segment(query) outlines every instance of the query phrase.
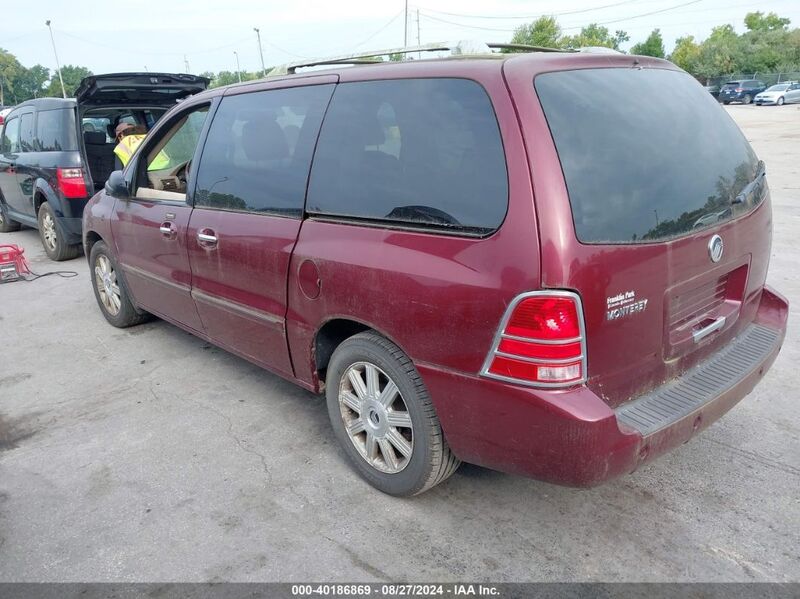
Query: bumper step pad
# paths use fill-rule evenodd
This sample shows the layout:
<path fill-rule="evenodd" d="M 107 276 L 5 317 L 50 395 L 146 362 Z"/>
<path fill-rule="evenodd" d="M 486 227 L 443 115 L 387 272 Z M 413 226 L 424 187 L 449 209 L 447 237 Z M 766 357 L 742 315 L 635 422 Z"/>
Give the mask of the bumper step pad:
<path fill-rule="evenodd" d="M 749 326 L 742 334 L 710 358 L 689 370 L 678 378 L 620 407 L 615 410 L 618 421 L 638 431 L 644 436 L 650 435 L 682 419 L 734 386 L 755 370 L 767 357 L 779 342 L 780 332 L 755 324 Z"/>

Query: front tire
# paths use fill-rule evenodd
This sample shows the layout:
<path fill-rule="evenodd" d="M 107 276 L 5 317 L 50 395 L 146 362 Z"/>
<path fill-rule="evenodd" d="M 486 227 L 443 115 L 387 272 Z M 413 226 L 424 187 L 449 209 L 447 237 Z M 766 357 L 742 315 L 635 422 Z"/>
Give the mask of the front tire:
<path fill-rule="evenodd" d="M 409 496 L 421 493 L 450 477 L 461 464 L 449 448 L 427 391 L 413 363 L 396 345 L 374 332 L 364 332 L 349 338 L 337 347 L 328 366 L 326 396 L 329 415 L 335 435 L 355 470 L 369 483 L 384 493 L 396 496 Z"/>
<path fill-rule="evenodd" d="M 780 106 L 784 105 L 785 100 L 784 99 L 783 97 L 779 97 L 777 101 L 777 105 Z"/>
<path fill-rule="evenodd" d="M 80 245 L 71 245 L 67 244 L 58 228 L 55 214 L 48 202 L 43 202 L 39 208 L 38 213 L 39 236 L 46 253 L 51 260 L 58 261 L 63 261 L 73 259 L 78 256 L 80 249 Z"/>
<path fill-rule="evenodd" d="M 104 242 L 98 241 L 92 247 L 90 254 L 90 263 L 93 289 L 98 304 L 103 315 L 110 324 L 118 328 L 125 328 L 145 322 L 150 316 L 146 313 L 137 311 L 132 302 L 123 281 L 118 275 L 118 266 L 113 256 Z"/>
<path fill-rule="evenodd" d="M 0 201 L 0 232 L 5 233 L 17 231 L 20 229 L 20 224 L 14 221 L 10 220 L 7 216 L 6 212 L 6 208 L 2 201 Z"/>

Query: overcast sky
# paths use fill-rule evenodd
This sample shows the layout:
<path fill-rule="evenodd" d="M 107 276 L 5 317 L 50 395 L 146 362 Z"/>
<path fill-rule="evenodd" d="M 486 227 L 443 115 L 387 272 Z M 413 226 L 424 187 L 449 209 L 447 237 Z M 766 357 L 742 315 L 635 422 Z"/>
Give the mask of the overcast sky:
<path fill-rule="evenodd" d="M 173 72 L 185 72 L 184 53 L 192 73 L 236 69 L 234 51 L 238 52 L 242 70 L 256 71 L 260 68 L 256 37 L 253 27 L 260 27 L 267 66 L 313 57 L 400 46 L 403 42 L 404 0 L 358 0 L 277 2 L 266 0 L 135 0 L 131 2 L 112 2 L 108 0 L 37 0 L 28 5 L 19 2 L 3 10 L 0 19 L 0 47 L 12 52 L 26 67 L 38 63 L 54 69 L 54 60 L 45 20 L 51 19 L 61 64 L 83 64 L 95 73 L 145 70 Z M 669 53 L 676 38 L 689 34 L 701 39 L 706 37 L 713 26 L 729 22 L 739 31 L 744 30 L 743 17 L 749 10 L 772 11 L 792 19 L 793 26 L 800 26 L 800 0 L 553 0 L 533 1 L 511 0 L 411 0 L 409 4 L 408 43 L 416 42 L 418 8 L 421 43 L 462 39 L 508 41 L 514 28 L 543 14 L 555 14 L 566 33 L 575 33 L 583 25 L 596 21 L 612 30 L 623 29 L 632 37 L 627 46 L 644 39 L 653 28 L 660 27 Z"/>

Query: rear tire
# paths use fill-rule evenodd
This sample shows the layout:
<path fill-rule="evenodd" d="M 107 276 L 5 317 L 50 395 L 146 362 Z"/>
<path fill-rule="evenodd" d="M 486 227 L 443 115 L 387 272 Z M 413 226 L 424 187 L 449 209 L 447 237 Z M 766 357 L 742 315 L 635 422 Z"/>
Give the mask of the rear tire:
<path fill-rule="evenodd" d="M 118 328 L 125 328 L 145 322 L 151 317 L 148 313 L 139 311 L 134 307 L 122 278 L 118 276 L 119 270 L 116 261 L 104 242 L 98 241 L 92 247 L 89 260 L 91 271 L 92 285 L 97 302 L 103 315 L 110 324 Z"/>
<path fill-rule="evenodd" d="M 730 103 L 730 101 L 723 101 L 722 103 L 725 105 L 729 105 Z"/>
<path fill-rule="evenodd" d="M 746 94 L 743 99 L 743 103 L 746 105 L 749 105 L 752 101 L 752 97 L 748 94 Z"/>
<path fill-rule="evenodd" d="M 411 360 L 392 342 L 371 330 L 351 337 L 340 344 L 334 352 L 327 369 L 326 399 L 330 420 L 336 437 L 355 470 L 370 484 L 384 493 L 396 496 L 409 496 L 421 493 L 450 477 L 461 464 L 447 445 L 441 426 L 427 391 Z"/>
<path fill-rule="evenodd" d="M 21 225 L 15 221 L 11 220 L 7 217 L 5 204 L 0 199 L 0 232 L 5 233 L 17 231 L 20 229 Z"/>
<path fill-rule="evenodd" d="M 58 261 L 63 261 L 73 259 L 80 253 L 80 245 L 68 245 L 59 230 L 55 214 L 48 202 L 43 202 L 39 208 L 38 213 L 39 236 L 46 253 L 51 260 Z"/>

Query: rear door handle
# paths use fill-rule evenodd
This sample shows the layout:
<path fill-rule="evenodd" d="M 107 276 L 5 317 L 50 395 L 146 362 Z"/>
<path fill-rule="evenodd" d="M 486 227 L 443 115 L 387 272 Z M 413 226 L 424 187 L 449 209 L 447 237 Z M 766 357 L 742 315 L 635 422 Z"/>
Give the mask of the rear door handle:
<path fill-rule="evenodd" d="M 703 339 L 708 336 L 724 327 L 726 320 L 726 316 L 721 316 L 710 324 L 692 333 L 694 342 L 699 343 Z"/>
<path fill-rule="evenodd" d="M 218 239 L 214 231 L 208 228 L 203 228 L 198 231 L 197 235 L 197 239 L 201 246 L 206 247 L 213 247 L 217 245 Z"/>

